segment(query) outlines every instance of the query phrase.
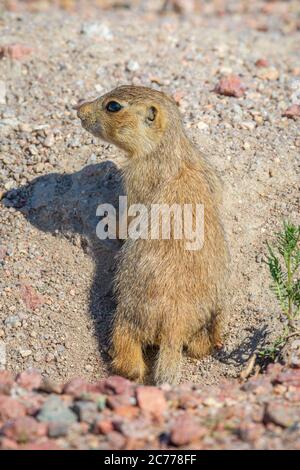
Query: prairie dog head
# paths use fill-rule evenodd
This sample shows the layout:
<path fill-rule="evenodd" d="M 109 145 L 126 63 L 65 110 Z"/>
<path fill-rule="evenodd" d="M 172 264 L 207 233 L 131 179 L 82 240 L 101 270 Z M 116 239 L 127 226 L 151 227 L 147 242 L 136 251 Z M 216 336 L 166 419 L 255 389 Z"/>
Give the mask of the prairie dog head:
<path fill-rule="evenodd" d="M 175 102 L 164 93 L 144 87 L 134 86 L 121 86 L 102 96 L 92 101 L 82 103 L 77 106 L 77 114 L 81 121 L 83 127 L 94 135 L 125 150 L 130 156 L 151 153 L 159 144 L 168 130 L 173 133 L 175 128 L 181 127 L 181 118 Z"/>

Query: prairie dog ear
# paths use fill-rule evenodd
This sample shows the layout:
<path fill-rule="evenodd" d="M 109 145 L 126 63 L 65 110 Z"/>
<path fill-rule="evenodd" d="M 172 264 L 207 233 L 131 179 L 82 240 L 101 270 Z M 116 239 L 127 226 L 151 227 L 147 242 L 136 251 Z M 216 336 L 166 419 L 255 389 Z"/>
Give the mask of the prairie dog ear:
<path fill-rule="evenodd" d="M 149 126 L 150 125 L 154 122 L 156 118 L 158 113 L 158 109 L 154 106 L 149 106 L 147 109 L 146 118 L 146 122 Z"/>

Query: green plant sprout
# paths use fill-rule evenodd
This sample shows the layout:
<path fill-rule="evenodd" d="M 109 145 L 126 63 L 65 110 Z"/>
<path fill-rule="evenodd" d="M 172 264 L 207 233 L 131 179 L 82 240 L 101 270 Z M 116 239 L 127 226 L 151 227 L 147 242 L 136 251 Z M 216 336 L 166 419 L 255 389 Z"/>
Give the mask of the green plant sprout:
<path fill-rule="evenodd" d="M 280 304 L 283 313 L 287 319 L 287 325 L 282 335 L 277 338 L 272 345 L 259 352 L 259 356 L 268 357 L 274 360 L 288 339 L 292 336 L 300 334 L 300 332 L 295 323 L 299 316 L 300 308 L 300 279 L 299 275 L 300 259 L 300 249 L 299 245 L 300 239 L 300 226 L 296 226 L 289 222 L 284 222 L 282 231 L 276 234 L 276 242 L 273 247 L 267 242 L 268 252 L 266 262 L 269 268 L 272 281 L 270 286 L 277 298 Z"/>

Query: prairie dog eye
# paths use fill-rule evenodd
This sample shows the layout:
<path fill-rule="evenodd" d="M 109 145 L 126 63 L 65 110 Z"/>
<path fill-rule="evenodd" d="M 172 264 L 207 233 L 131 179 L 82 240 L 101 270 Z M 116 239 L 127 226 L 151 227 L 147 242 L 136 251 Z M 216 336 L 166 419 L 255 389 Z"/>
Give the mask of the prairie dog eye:
<path fill-rule="evenodd" d="M 121 110 L 123 106 L 119 103 L 115 101 L 109 101 L 106 106 L 106 110 L 110 112 L 117 112 Z"/>

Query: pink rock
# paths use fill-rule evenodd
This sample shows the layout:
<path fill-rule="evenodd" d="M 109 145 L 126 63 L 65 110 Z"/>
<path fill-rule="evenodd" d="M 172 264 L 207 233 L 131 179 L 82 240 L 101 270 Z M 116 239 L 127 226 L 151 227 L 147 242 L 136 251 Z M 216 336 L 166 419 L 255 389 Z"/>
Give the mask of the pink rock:
<path fill-rule="evenodd" d="M 107 406 L 113 410 L 117 411 L 120 407 L 131 405 L 131 399 L 130 395 L 126 395 L 128 394 L 124 395 L 114 395 L 107 397 L 106 404 L 107 402 Z"/>
<path fill-rule="evenodd" d="M 267 59 L 260 58 L 262 59 L 258 59 L 255 63 L 256 67 L 268 67 L 269 65 L 269 63 Z"/>
<path fill-rule="evenodd" d="M 290 427 L 299 422 L 300 416 L 300 412 L 299 407 L 293 406 L 288 405 L 290 404 L 283 402 L 272 402 L 268 404 L 266 410 L 264 420 L 266 422 L 271 422 L 275 424 L 284 428 Z"/>
<path fill-rule="evenodd" d="M 98 421 L 97 421 L 95 425 L 95 431 L 105 435 L 113 431 L 114 428 L 113 425 L 112 421 L 106 419 L 102 419 Z"/>
<path fill-rule="evenodd" d="M 0 420 L 3 421 L 16 418 L 21 417 L 26 415 L 26 411 L 25 406 L 18 402 L 17 400 L 10 397 L 4 396 L 0 396 Z"/>
<path fill-rule="evenodd" d="M 106 379 L 98 383 L 99 387 L 99 388 L 102 393 L 111 394 L 116 394 L 116 395 L 125 393 L 129 394 L 132 388 L 132 385 L 130 381 L 120 376 L 111 376 Z"/>
<path fill-rule="evenodd" d="M 20 60 L 26 57 L 32 53 L 33 49 L 32 48 L 25 45 L 19 44 L 9 44 L 11 45 L 7 45 L 0 47 L 0 58 L 3 57 L 8 57 L 12 59 L 13 60 Z"/>
<path fill-rule="evenodd" d="M 38 423 L 35 419 L 31 417 L 25 416 L 16 419 L 12 421 L 7 422 L 2 428 L 1 433 L 10 439 L 20 443 L 32 442 L 38 438 L 45 436 L 47 432 L 47 426 L 43 423 Z"/>
<path fill-rule="evenodd" d="M 125 437 L 120 434 L 119 432 L 113 431 L 109 433 L 108 432 L 107 437 L 109 443 L 113 449 L 119 449 L 119 450 L 123 448 L 126 442 L 126 441 Z"/>
<path fill-rule="evenodd" d="M 30 443 L 23 446 L 22 445 L 22 450 L 43 450 L 41 451 L 50 450 L 63 450 L 53 441 L 49 440 L 45 440 L 45 441 L 38 443 Z"/>
<path fill-rule="evenodd" d="M 239 77 L 240 76 L 235 75 L 231 74 L 233 75 L 229 75 L 226 77 L 222 78 L 216 86 L 214 90 L 217 93 L 222 95 L 236 97 L 240 97 L 244 95 L 246 87 L 243 85 Z"/>
<path fill-rule="evenodd" d="M 24 284 L 21 286 L 20 293 L 21 299 L 22 299 L 28 309 L 34 310 L 44 304 L 44 298 L 39 294 L 29 285 Z"/>
<path fill-rule="evenodd" d="M 8 371 L 6 370 L 2 370 L 4 371 L 0 371 L 0 394 L 9 395 L 13 385 L 14 381 L 12 374 Z"/>
<path fill-rule="evenodd" d="M 183 99 L 185 95 L 184 91 L 180 90 L 177 91 L 173 94 L 173 98 L 178 105 L 179 105 L 182 100 Z"/>
<path fill-rule="evenodd" d="M 142 411 L 152 414 L 156 416 L 160 416 L 164 413 L 167 408 L 167 403 L 163 392 L 157 388 L 152 386 L 139 386 L 136 390 L 136 396 L 138 404 Z"/>
<path fill-rule="evenodd" d="M 75 397 L 80 397 L 80 396 L 88 391 L 88 385 L 86 381 L 80 378 L 73 378 L 64 386 L 63 391 L 66 395 L 67 394 L 71 395 Z"/>
<path fill-rule="evenodd" d="M 285 384 L 283 385 L 289 386 L 291 385 L 295 387 L 300 387 L 300 369 L 290 369 L 288 370 L 283 372 L 277 375 L 275 382 Z"/>
<path fill-rule="evenodd" d="M 207 429 L 201 426 L 197 423 L 193 417 L 186 413 L 177 418 L 171 429 L 170 438 L 171 443 L 176 446 L 182 446 L 198 440 L 202 438 L 207 432 Z"/>
<path fill-rule="evenodd" d="M 251 422 L 245 422 L 241 424 L 239 428 L 239 432 L 241 439 L 252 444 L 253 444 L 261 438 L 265 433 L 265 428 L 262 424 L 258 423 L 254 423 L 250 421 Z"/>
<path fill-rule="evenodd" d="M 17 380 L 18 385 L 21 387 L 31 391 L 40 387 L 42 382 L 42 378 L 40 374 L 37 371 L 33 370 L 27 370 L 29 371 L 25 371 L 18 375 Z"/>
<path fill-rule="evenodd" d="M 18 450 L 19 448 L 19 447 L 18 443 L 12 440 L 5 437 L 3 437 L 0 442 L 0 450 Z"/>
<path fill-rule="evenodd" d="M 298 104 L 294 104 L 287 108 L 287 109 L 283 114 L 283 116 L 290 118 L 295 119 L 299 117 L 300 117 L 300 105 Z"/>

